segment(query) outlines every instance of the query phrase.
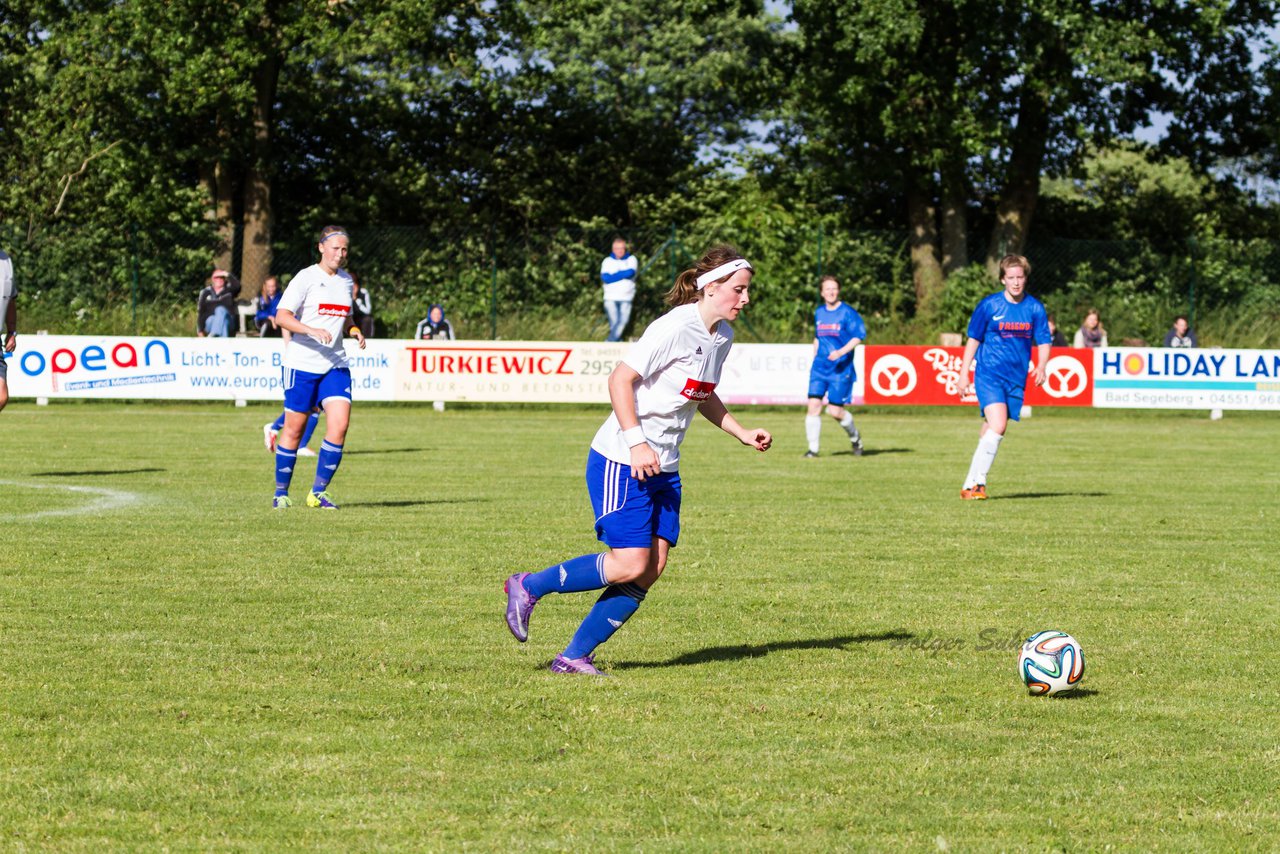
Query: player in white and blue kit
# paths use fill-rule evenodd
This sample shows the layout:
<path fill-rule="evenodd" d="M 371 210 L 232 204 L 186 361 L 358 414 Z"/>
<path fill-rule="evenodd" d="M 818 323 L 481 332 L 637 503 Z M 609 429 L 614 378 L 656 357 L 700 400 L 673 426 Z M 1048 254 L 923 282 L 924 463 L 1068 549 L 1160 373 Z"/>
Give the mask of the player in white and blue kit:
<path fill-rule="evenodd" d="M 853 416 L 844 407 L 851 403 L 855 374 L 852 351 L 866 338 L 866 327 L 862 317 L 855 309 L 840 300 L 840 287 L 837 278 L 828 275 L 823 277 L 820 291 L 823 302 L 815 311 L 814 355 L 809 378 L 808 407 L 805 424 L 808 447 L 805 458 L 816 458 L 819 452 L 822 404 L 825 396 L 828 412 L 840 425 L 849 437 L 854 455 L 861 456 L 863 448 L 861 436 L 854 424 Z"/>
<path fill-rule="evenodd" d="M 961 364 L 960 394 L 962 398 L 974 392 L 985 420 L 961 494 L 966 501 L 987 499 L 986 485 L 987 477 L 1010 419 L 1018 421 L 1023 402 L 1033 343 L 1038 350 L 1034 378 L 1036 386 L 1044 384 L 1052 337 L 1048 326 L 1046 310 L 1040 301 L 1026 293 L 1026 282 L 1031 269 L 1026 257 L 1008 254 L 999 263 L 1000 281 L 1005 290 L 983 298 L 973 313 L 967 331 L 968 338 Z M 976 356 L 974 383 L 967 383 L 968 371 Z"/>
<path fill-rule="evenodd" d="M 8 401 L 7 367 L 6 356 L 11 356 L 16 347 L 17 325 L 16 304 L 17 290 L 14 283 L 12 263 L 10 257 L 4 252 L 0 250 L 0 324 L 5 330 L 3 350 L 0 354 L 0 411 L 4 408 Z"/>
<path fill-rule="evenodd" d="M 343 268 L 348 256 L 349 237 L 340 226 L 324 226 L 317 244 L 321 261 L 299 272 L 290 282 L 277 306 L 277 326 L 292 333 L 284 353 L 285 420 L 276 441 L 274 508 L 281 509 L 293 506 L 288 494 L 303 430 L 309 415 L 318 406 L 325 412 L 326 432 L 318 455 L 315 479 L 306 501 L 308 507 L 337 509 L 327 489 L 341 461 L 351 408 L 351 377 L 343 344 L 344 330 L 356 339 L 362 350 L 366 342 L 358 327 L 351 323 L 353 280 Z"/>
<path fill-rule="evenodd" d="M 594 653 L 637 609 L 661 574 L 680 533 L 681 483 L 678 471 L 679 447 L 696 412 L 749 447 L 765 452 L 773 440 L 766 429 L 741 427 L 714 392 L 733 340 L 732 322 L 747 304 L 752 267 L 733 247 L 717 246 L 708 251 L 693 268 L 680 273 L 666 300 L 675 308 L 653 322 L 612 371 L 608 384 L 613 411 L 592 441 L 585 472 L 598 536 L 609 551 L 576 557 L 534 573 L 516 573 L 505 581 L 507 626 L 519 642 L 527 641 L 530 615 L 537 600 L 549 594 L 604 590 L 563 652 L 555 657 L 550 670 L 559 673 L 603 675 L 594 665 Z"/>

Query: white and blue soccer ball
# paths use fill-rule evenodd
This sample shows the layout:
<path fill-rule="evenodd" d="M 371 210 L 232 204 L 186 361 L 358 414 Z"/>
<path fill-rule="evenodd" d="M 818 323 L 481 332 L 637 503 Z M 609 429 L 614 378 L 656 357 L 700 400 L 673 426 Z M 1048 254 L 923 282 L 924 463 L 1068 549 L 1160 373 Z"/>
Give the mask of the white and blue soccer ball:
<path fill-rule="evenodd" d="M 1021 648 L 1018 658 L 1018 668 L 1021 679 L 1032 695 L 1055 695 L 1073 690 L 1081 684 L 1085 668 L 1084 656 L 1079 642 L 1070 635 L 1064 632 L 1051 630 L 1038 632 L 1027 639 Z"/>

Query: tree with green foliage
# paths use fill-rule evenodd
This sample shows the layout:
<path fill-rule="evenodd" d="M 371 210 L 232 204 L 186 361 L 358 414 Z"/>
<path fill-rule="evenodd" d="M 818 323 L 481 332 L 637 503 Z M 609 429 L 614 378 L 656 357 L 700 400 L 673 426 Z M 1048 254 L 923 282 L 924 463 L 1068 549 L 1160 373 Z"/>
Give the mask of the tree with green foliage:
<path fill-rule="evenodd" d="M 965 267 L 970 218 L 990 222 L 985 256 L 989 271 L 1001 255 L 1023 248 L 1034 219 L 1043 174 L 1058 174 L 1091 147 L 1132 132 L 1161 110 L 1177 115 L 1176 136 L 1190 140 L 1205 153 L 1228 150 L 1236 143 L 1215 138 L 1210 116 L 1243 121 L 1249 100 L 1239 94 L 1257 90 L 1257 78 L 1243 59 L 1252 40 L 1275 22 L 1275 3 L 1168 4 L 1160 0 L 1091 2 L 1060 0 L 1031 4 L 1001 0 L 922 2 L 915 0 L 797 0 L 793 6 L 794 85 L 782 121 L 795 123 L 788 135 L 793 168 L 826 170 L 830 190 L 852 207 L 899 207 L 909 228 L 918 313 L 935 312 L 948 274 Z"/>
<path fill-rule="evenodd" d="M 687 192 L 692 182 L 718 170 L 717 152 L 741 142 L 776 73 L 771 60 L 775 34 L 781 22 L 766 15 L 759 0 L 721 0 L 696 6 L 674 0 L 564 1 L 520 0 L 505 11 L 511 37 L 498 60 L 511 69 L 501 77 L 512 98 L 501 145 L 490 164 L 490 176 L 507 190 L 502 206 L 530 227 L 603 216 L 621 227 L 643 220 L 643 210 L 657 200 Z"/>

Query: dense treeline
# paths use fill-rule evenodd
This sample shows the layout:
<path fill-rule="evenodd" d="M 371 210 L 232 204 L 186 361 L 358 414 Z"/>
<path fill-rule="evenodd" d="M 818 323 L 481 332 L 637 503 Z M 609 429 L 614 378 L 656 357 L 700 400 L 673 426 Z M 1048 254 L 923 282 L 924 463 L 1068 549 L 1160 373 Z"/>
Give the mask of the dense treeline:
<path fill-rule="evenodd" d="M 428 301 L 448 296 L 456 313 L 484 325 L 496 290 L 504 317 L 591 316 L 597 295 L 594 268 L 614 228 L 630 234 L 659 279 L 674 258 L 713 238 L 739 241 L 760 261 L 763 299 L 752 316 L 760 338 L 786 337 L 800 330 L 819 267 L 844 273 L 866 308 L 906 336 L 954 326 L 997 256 L 1009 251 L 1039 252 L 1051 264 L 1041 282 L 1063 312 L 1098 302 L 1134 336 L 1151 336 L 1190 297 L 1205 312 L 1243 308 L 1260 317 L 1280 315 L 1279 217 L 1269 188 L 1280 176 L 1280 97 L 1275 2 L 798 0 L 793 3 L 547 0 L 454 3 L 447 0 L 244 0 L 234 3 L 187 0 L 10 0 L 0 12 L 0 239 L 18 260 L 27 306 L 67 330 L 101 324 L 137 294 L 154 326 L 188 304 L 212 265 L 235 268 L 249 285 L 306 263 L 311 233 L 334 220 L 364 236 L 354 251 L 382 293 L 386 328 L 399 332 Z M 1153 122 L 1162 128 L 1156 144 L 1133 141 Z M 1062 241 L 1113 241 L 1092 253 Z M 641 307 L 658 311 L 654 287 Z"/>

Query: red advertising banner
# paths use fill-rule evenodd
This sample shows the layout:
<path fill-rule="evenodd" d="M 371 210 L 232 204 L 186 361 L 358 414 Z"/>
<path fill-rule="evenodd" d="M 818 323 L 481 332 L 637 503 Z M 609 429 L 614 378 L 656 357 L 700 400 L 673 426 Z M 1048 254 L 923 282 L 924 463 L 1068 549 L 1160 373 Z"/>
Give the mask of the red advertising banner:
<path fill-rule="evenodd" d="M 870 345 L 865 348 L 865 400 L 867 405 L 947 405 L 976 404 L 976 397 L 968 396 L 962 400 L 958 395 L 959 375 L 964 349 L 959 347 L 882 346 Z M 1050 352 L 1045 385 L 1037 388 L 1031 379 L 1034 366 L 1029 364 L 1025 404 L 1033 406 L 1058 405 L 1091 406 L 1093 401 L 1093 352 L 1087 349 L 1055 348 Z"/>

